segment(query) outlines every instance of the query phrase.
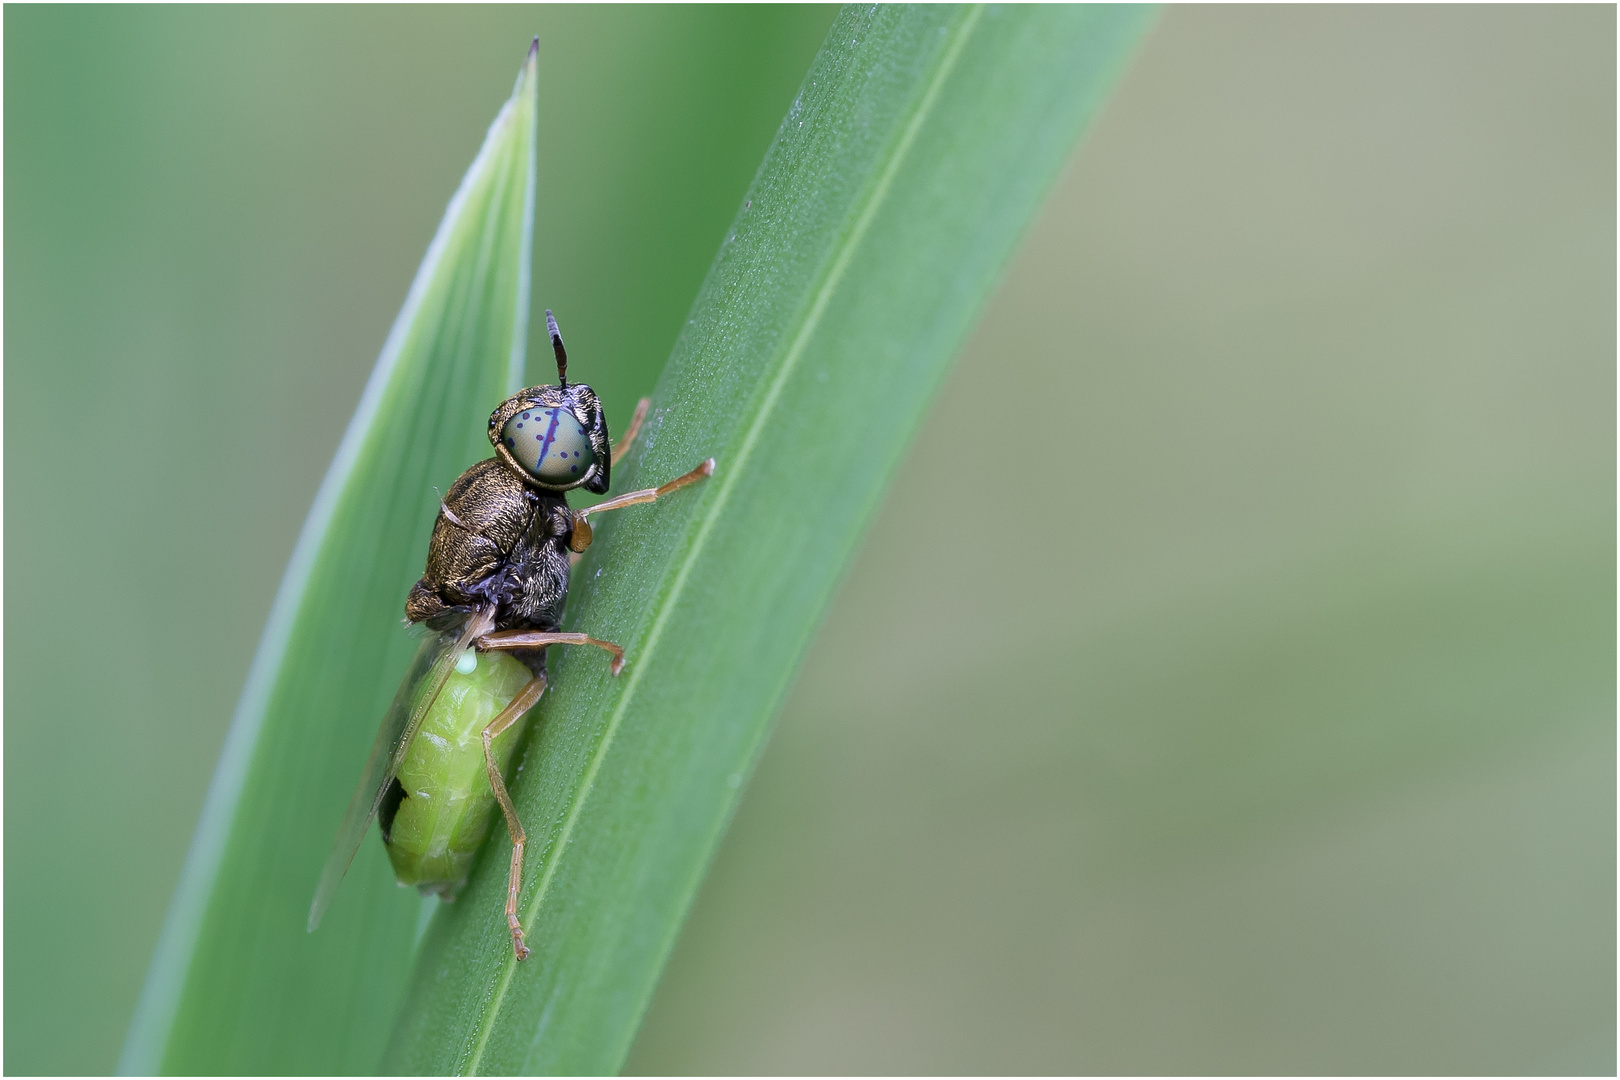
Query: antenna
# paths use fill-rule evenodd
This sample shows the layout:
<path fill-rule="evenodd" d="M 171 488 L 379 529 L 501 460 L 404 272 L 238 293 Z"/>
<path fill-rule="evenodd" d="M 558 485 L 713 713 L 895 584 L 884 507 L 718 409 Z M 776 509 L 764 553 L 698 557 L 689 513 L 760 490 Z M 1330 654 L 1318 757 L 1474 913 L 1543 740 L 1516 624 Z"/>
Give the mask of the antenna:
<path fill-rule="evenodd" d="M 567 353 L 557 323 L 551 310 L 547 309 L 545 313 L 547 326 L 556 359 L 560 388 L 566 390 Z"/>

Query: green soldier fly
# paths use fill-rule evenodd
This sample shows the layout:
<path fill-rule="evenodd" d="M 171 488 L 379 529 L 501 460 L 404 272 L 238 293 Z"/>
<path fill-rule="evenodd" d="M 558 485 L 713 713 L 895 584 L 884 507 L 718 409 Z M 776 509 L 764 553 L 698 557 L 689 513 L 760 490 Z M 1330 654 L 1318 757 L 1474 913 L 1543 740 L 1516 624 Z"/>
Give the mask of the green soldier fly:
<path fill-rule="evenodd" d="M 548 309 L 546 318 L 557 366 L 558 384 L 527 388 L 502 403 L 489 418 L 488 434 L 496 455 L 467 469 L 445 493 L 435 521 L 424 574 L 406 597 L 406 622 L 428 630 L 381 726 L 318 884 L 307 925 L 315 930 L 375 817 L 399 883 L 451 900 L 463 886 L 499 804 L 513 841 L 505 912 L 517 960 L 528 956 L 517 911 L 526 836 L 506 788 L 507 771 L 531 710 L 546 688 L 545 650 L 551 645 L 591 645 L 609 652 L 614 676 L 625 663 L 620 646 L 580 633 L 559 632 L 572 559 L 592 542 L 588 516 L 653 501 L 713 474 L 713 458 L 660 487 L 634 491 L 577 511 L 569 507 L 565 493 L 575 488 L 607 494 L 612 466 L 635 438 L 649 403 L 642 399 L 623 438 L 610 449 L 603 407 L 589 385 L 567 382 L 567 354 L 555 319 Z"/>

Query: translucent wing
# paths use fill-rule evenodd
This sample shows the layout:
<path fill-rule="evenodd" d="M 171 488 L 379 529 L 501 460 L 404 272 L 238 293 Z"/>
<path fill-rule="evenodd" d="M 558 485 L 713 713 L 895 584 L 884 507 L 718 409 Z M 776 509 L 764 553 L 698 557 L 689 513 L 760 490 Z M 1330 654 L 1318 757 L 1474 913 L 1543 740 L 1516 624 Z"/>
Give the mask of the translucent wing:
<path fill-rule="evenodd" d="M 395 777 L 421 722 L 444 686 L 455 663 L 474 640 L 493 629 L 493 609 L 481 609 L 460 626 L 429 634 L 422 642 L 379 729 L 360 782 L 352 797 L 332 850 L 326 862 L 310 908 L 307 929 L 315 931 L 360 846 L 391 780 Z"/>

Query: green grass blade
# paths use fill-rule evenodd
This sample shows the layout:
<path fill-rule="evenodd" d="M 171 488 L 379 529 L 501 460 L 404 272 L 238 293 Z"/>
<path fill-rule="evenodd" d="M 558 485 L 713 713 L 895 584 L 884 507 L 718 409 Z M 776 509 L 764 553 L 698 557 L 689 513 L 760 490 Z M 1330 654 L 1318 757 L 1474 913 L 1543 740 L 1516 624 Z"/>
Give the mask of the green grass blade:
<path fill-rule="evenodd" d="M 596 543 L 576 574 L 568 626 L 622 642 L 630 663 L 617 681 L 586 650 L 555 657 L 553 684 L 512 792 L 531 838 L 521 910 L 534 956 L 515 964 L 502 918 L 508 841 L 491 844 L 461 901 L 441 909 L 426 935 L 383 1068 L 436 1073 L 614 1072 L 622 1063 L 660 970 L 799 659 L 907 438 L 1023 228 L 1151 15 L 1142 8 L 1016 7 L 904 8 L 849 7 L 837 19 L 724 242 L 658 388 L 647 429 L 615 478 L 617 491 L 667 480 L 712 454 L 720 465 L 714 479 L 660 503 L 600 518 Z M 983 426 L 963 434 L 962 454 L 996 454 L 1010 470 L 1024 468 L 1018 389 L 985 372 Z M 1002 512 L 983 500 L 962 506 L 963 574 L 988 551 Z"/>
<path fill-rule="evenodd" d="M 402 598 L 421 567 L 437 497 L 432 487 L 487 451 L 482 432 L 490 408 L 520 382 L 525 354 L 536 161 L 536 68 L 533 51 L 444 215 L 297 542 L 231 727 L 120 1063 L 122 1072 L 265 1073 L 369 1071 L 378 1059 L 409 963 L 420 902 L 394 885 L 379 844 L 365 844 L 319 933 L 306 935 L 304 923 L 312 891 L 373 732 L 414 644 L 399 626 Z"/>

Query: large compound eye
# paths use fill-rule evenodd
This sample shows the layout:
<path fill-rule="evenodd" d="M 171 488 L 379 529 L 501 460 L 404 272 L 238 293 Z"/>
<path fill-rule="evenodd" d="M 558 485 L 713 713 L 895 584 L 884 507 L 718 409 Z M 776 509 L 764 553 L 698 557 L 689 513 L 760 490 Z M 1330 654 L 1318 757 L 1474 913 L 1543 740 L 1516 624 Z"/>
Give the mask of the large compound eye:
<path fill-rule="evenodd" d="M 522 467 L 544 484 L 557 487 L 569 487 L 582 481 L 596 460 L 588 432 L 568 409 L 559 407 L 542 407 L 523 410 L 511 418 L 502 429 L 502 442 Z"/>

